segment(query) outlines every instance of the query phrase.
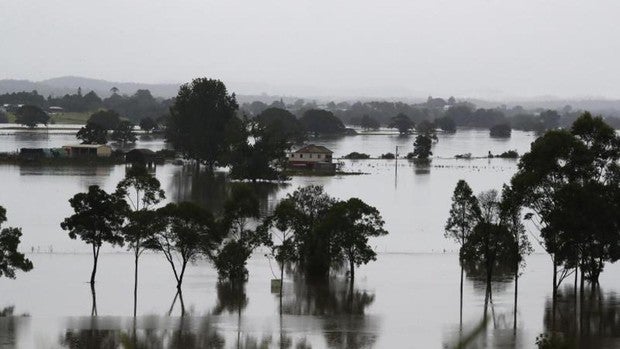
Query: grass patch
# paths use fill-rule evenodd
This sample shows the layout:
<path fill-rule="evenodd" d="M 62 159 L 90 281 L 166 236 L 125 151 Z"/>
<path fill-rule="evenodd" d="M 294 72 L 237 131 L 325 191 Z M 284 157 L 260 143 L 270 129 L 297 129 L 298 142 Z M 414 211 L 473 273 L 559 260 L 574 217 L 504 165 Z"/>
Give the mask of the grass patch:
<path fill-rule="evenodd" d="M 51 116 L 50 121 L 51 124 L 85 124 L 93 112 L 64 112 L 62 113 L 56 113 Z"/>

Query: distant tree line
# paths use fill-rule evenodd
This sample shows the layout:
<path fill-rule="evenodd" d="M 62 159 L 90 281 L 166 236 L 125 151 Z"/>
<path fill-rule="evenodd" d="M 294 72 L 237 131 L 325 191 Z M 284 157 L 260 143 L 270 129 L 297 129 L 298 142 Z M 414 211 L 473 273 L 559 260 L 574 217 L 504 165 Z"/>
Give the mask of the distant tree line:
<path fill-rule="evenodd" d="M 80 87 L 74 94 L 67 94 L 60 97 L 48 96 L 47 98 L 41 95 L 36 91 L 26 92 L 7 93 L 0 95 L 0 105 L 8 104 L 13 105 L 14 110 L 7 110 L 13 113 L 17 111 L 17 105 L 30 105 L 38 107 L 46 111 L 51 106 L 61 107 L 66 112 L 92 112 L 102 109 L 107 109 L 116 111 L 121 116 L 131 120 L 138 121 L 143 118 L 150 117 L 155 119 L 167 115 L 169 108 L 173 102 L 173 99 L 166 99 L 156 98 L 152 96 L 149 90 L 138 90 L 131 96 L 119 94 L 117 89 L 112 89 L 110 97 L 102 98 L 93 91 L 83 94 Z"/>

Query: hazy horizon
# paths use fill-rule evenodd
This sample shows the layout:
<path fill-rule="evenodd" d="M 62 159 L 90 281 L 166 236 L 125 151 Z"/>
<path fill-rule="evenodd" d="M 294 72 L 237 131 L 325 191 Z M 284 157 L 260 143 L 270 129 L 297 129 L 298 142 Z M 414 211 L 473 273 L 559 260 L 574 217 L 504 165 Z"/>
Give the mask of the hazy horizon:
<path fill-rule="evenodd" d="M 0 79 L 24 79 L 35 81 L 69 75 L 123 82 L 158 83 L 183 83 L 200 76 L 222 79 L 233 92 L 269 95 L 398 98 L 422 98 L 429 95 L 495 100 L 545 98 L 595 98 L 618 99 L 620 95 L 620 75 L 616 72 L 620 54 L 620 42 L 613 40 L 620 32 L 616 17 L 620 10 L 620 3 L 608 0 L 589 3 L 574 1 L 537 1 L 503 2 L 487 0 L 452 1 L 351 1 L 241 2 L 188 1 L 181 4 L 149 1 L 86 3 L 73 0 L 60 2 L 6 2 L 0 5 L 0 40 L 4 48 L 0 61 Z"/>

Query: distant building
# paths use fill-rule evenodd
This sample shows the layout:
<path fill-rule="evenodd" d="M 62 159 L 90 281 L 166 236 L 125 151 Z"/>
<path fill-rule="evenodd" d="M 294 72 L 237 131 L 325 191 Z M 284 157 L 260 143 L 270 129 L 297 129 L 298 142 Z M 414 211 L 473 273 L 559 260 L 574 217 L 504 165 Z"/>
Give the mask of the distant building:
<path fill-rule="evenodd" d="M 109 146 L 100 144 L 79 144 L 77 145 L 66 145 L 62 147 L 68 157 L 110 157 L 112 154 L 112 150 Z"/>
<path fill-rule="evenodd" d="M 52 113 L 61 113 L 65 110 L 61 107 L 57 106 L 50 106 L 48 109 L 49 112 Z"/>
<path fill-rule="evenodd" d="M 319 170 L 331 170 L 335 167 L 332 161 L 332 156 L 333 152 L 324 146 L 319 146 L 312 144 L 310 144 L 299 149 L 289 154 L 288 161 L 290 167 L 299 168 L 303 168 Z"/>

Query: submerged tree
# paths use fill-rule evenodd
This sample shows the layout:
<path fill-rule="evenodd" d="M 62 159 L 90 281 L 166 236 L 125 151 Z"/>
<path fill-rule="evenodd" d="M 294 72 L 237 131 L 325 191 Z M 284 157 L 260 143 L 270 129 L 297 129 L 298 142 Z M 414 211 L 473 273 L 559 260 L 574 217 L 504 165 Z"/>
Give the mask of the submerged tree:
<path fill-rule="evenodd" d="M 138 261 L 140 256 L 148 247 L 149 240 L 152 239 L 156 232 L 162 229 L 162 223 L 157 213 L 152 210 L 153 206 L 162 201 L 165 197 L 164 191 L 160 188 L 160 182 L 146 171 L 143 167 L 134 167 L 127 173 L 126 178 L 117 184 L 117 194 L 127 200 L 131 209 L 127 214 L 127 222 L 121 231 L 125 241 L 129 244 L 129 249 L 134 253 L 134 317 L 136 316 L 137 310 Z"/>
<path fill-rule="evenodd" d="M 323 230 L 328 230 L 333 241 L 331 254 L 335 256 L 331 258 L 345 259 L 348 262 L 350 275 L 351 285 L 353 285 L 355 274 L 355 267 L 376 260 L 376 253 L 368 243 L 369 238 L 387 235 L 387 231 L 383 229 L 384 222 L 378 210 L 357 198 L 352 198 L 346 201 L 339 201 L 330 208 L 318 229 Z"/>
<path fill-rule="evenodd" d="M 98 124 L 90 122 L 87 122 L 85 126 L 81 127 L 76 134 L 76 138 L 81 141 L 82 144 L 107 144 L 107 130 Z"/>
<path fill-rule="evenodd" d="M 113 130 L 111 135 L 111 139 L 115 141 L 124 145 L 128 143 L 135 143 L 137 139 L 136 135 L 134 131 L 134 125 L 132 122 L 125 120 L 119 122 Z"/>
<path fill-rule="evenodd" d="M 465 180 L 459 180 L 454 191 L 452 198 L 452 203 L 450 211 L 450 215 L 446 223 L 444 236 L 453 240 L 459 244 L 461 250 L 472 233 L 474 228 L 478 222 L 481 214 L 477 199 L 473 194 L 473 192 Z M 460 323 L 462 323 L 463 282 L 464 272 L 462 262 L 461 264 L 460 291 Z"/>
<path fill-rule="evenodd" d="M 86 193 L 78 193 L 68 201 L 75 212 L 72 216 L 65 218 L 61 224 L 61 228 L 68 231 L 71 239 L 79 238 L 86 243 L 91 245 L 93 258 L 93 267 L 90 279 L 90 284 L 94 286 L 100 249 L 104 243 L 108 243 L 112 245 L 123 245 L 123 238 L 120 231 L 123 221 L 124 213 L 128 209 L 125 201 L 115 194 L 109 194 L 96 185 L 91 185 Z"/>
<path fill-rule="evenodd" d="M 467 239 L 460 252 L 461 263 L 469 265 L 484 270 L 486 278 L 485 315 L 489 301 L 492 301 L 492 296 L 491 281 L 496 270 L 502 268 L 509 268 L 514 265 L 511 260 L 515 253 L 516 246 L 510 232 L 506 226 L 501 223 L 501 217 L 498 196 L 496 190 L 492 190 L 479 194 L 478 199 L 480 210 L 480 219 Z"/>
<path fill-rule="evenodd" d="M 29 128 L 35 128 L 39 124 L 47 125 L 50 118 L 48 114 L 39 107 L 34 105 L 23 105 L 17 110 L 16 115 L 16 123 L 27 126 Z"/>
<path fill-rule="evenodd" d="M 218 80 L 199 78 L 188 84 L 182 85 L 173 105 L 170 110 L 171 114 L 166 129 L 166 139 L 171 142 L 175 149 L 181 152 L 187 158 L 206 165 L 210 171 L 217 165 L 227 165 L 226 157 L 230 151 L 231 141 L 236 140 L 235 134 L 241 132 L 241 124 L 236 115 L 238 105 L 234 94 L 229 95 L 224 83 Z"/>
<path fill-rule="evenodd" d="M 233 282 L 247 279 L 247 270 L 245 266 L 247 261 L 254 249 L 261 245 L 265 239 L 263 235 L 264 231 L 261 229 L 253 229 L 248 226 L 251 219 L 258 219 L 259 215 L 259 205 L 258 200 L 250 187 L 244 185 L 235 187 L 234 186 L 231 198 L 225 203 L 223 217 L 217 222 L 225 239 L 223 246 L 217 254 L 215 262 L 219 277 Z"/>
<path fill-rule="evenodd" d="M 392 118 L 389 127 L 397 129 L 400 135 L 406 135 L 410 134 L 415 124 L 407 115 L 400 113 Z"/>
<path fill-rule="evenodd" d="M 17 270 L 27 272 L 33 269 L 33 265 L 31 261 L 26 258 L 24 254 L 19 252 L 18 249 L 20 243 L 20 239 L 22 235 L 21 228 L 7 227 L 0 230 L 0 277 L 6 277 L 11 279 L 15 279 Z M 0 205 L 0 225 L 7 221 L 6 210 Z"/>
<path fill-rule="evenodd" d="M 162 252 L 170 265 L 175 278 L 177 292 L 181 300 L 182 312 L 184 315 L 184 306 L 182 298 L 182 283 L 188 263 L 194 262 L 204 254 L 209 258 L 213 258 L 213 254 L 222 239 L 219 233 L 215 228 L 213 217 L 210 212 L 191 202 L 182 202 L 177 204 L 171 203 L 157 210 L 156 213 L 162 221 L 162 229 L 157 231 L 146 245 L 151 249 Z"/>
<path fill-rule="evenodd" d="M 432 138 L 425 134 L 419 134 L 416 138 L 414 144 L 414 149 L 413 156 L 419 159 L 428 159 L 432 154 L 431 148 L 432 146 Z"/>

